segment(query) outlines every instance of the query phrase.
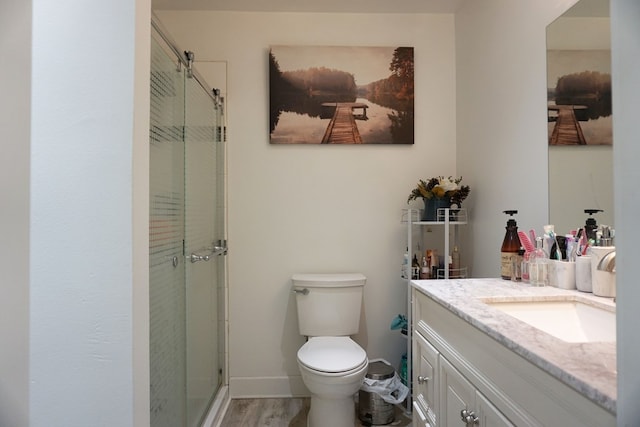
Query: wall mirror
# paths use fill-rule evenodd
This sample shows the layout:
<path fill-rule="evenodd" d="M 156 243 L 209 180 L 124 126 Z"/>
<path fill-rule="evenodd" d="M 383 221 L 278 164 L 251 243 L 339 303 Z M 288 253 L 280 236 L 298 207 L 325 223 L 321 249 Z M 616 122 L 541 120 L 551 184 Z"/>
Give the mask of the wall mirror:
<path fill-rule="evenodd" d="M 586 216 L 584 209 L 603 209 L 595 217 L 598 223 L 614 226 L 613 187 L 613 139 L 611 131 L 612 118 L 610 96 L 611 65 L 609 0 L 580 0 L 546 28 L 547 46 L 548 133 L 549 207 L 549 223 L 554 225 L 557 233 L 565 234 L 584 225 Z M 566 94 L 572 89 L 567 89 L 576 78 L 590 80 L 588 93 L 582 93 L 583 99 L 567 101 Z M 608 85 L 608 94 L 602 94 L 605 89 Z M 599 102 L 608 95 L 608 101 Z"/>

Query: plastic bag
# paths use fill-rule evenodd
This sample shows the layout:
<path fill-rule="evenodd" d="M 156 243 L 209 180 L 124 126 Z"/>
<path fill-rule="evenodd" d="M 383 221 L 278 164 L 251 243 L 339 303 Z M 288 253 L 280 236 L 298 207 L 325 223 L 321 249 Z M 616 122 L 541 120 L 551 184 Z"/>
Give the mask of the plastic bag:
<path fill-rule="evenodd" d="M 365 376 L 361 390 L 368 392 L 374 393 L 381 397 L 386 402 L 393 404 L 398 404 L 404 401 L 407 396 L 409 391 L 408 387 L 404 385 L 396 372 L 392 378 L 379 380 L 367 378 Z"/>

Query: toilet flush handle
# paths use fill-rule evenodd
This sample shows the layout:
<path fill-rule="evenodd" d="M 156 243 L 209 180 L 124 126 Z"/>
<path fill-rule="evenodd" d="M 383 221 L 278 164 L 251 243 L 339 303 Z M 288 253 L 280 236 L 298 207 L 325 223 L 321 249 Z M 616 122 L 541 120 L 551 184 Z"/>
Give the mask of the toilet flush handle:
<path fill-rule="evenodd" d="M 305 295 L 309 294 L 309 290 L 308 288 L 304 288 L 302 289 L 295 289 L 292 291 L 296 294 L 300 294 Z"/>

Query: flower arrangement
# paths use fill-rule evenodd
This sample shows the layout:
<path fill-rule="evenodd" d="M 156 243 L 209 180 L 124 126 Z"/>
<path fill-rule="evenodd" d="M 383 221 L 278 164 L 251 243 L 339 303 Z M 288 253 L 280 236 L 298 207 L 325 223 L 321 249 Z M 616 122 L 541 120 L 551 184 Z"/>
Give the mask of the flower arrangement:
<path fill-rule="evenodd" d="M 466 185 L 461 185 L 462 177 L 456 178 L 439 176 L 439 177 L 432 178 L 427 181 L 420 179 L 416 187 L 411 192 L 406 203 L 419 198 L 430 199 L 434 198 L 439 199 L 449 200 L 451 204 L 460 207 L 462 201 L 470 194 L 470 187 Z"/>

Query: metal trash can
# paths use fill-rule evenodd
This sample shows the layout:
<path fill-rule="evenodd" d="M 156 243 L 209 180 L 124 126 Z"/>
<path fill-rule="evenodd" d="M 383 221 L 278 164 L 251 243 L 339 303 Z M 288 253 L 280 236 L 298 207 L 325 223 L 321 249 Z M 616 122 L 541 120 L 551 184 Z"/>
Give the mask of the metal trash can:
<path fill-rule="evenodd" d="M 395 417 L 393 404 L 387 402 L 381 397 L 375 393 L 366 391 L 361 389 L 359 392 L 359 418 L 362 422 L 374 425 L 385 425 L 393 422 Z M 394 378 L 395 372 L 393 367 L 381 361 L 376 361 L 369 364 L 366 378 L 377 380 L 382 380 Z"/>

